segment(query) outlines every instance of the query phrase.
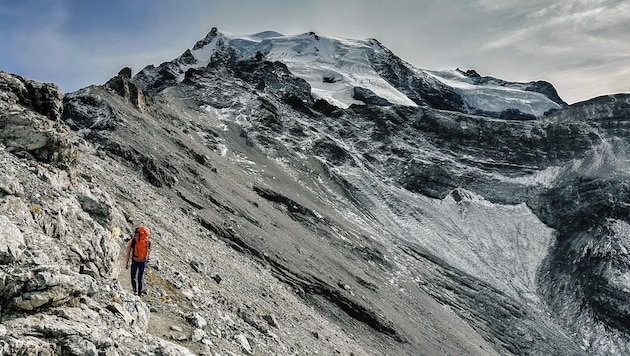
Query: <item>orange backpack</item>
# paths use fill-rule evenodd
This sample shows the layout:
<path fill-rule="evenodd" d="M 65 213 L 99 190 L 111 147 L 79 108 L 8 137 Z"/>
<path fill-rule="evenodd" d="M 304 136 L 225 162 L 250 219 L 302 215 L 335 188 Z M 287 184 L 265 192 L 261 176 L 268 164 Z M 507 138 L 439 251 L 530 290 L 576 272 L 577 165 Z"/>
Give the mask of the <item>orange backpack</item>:
<path fill-rule="evenodd" d="M 149 254 L 150 244 L 149 239 L 150 231 L 148 227 L 144 226 L 140 226 L 137 230 L 132 243 L 133 255 L 133 261 L 140 262 L 146 262 L 148 258 Z"/>

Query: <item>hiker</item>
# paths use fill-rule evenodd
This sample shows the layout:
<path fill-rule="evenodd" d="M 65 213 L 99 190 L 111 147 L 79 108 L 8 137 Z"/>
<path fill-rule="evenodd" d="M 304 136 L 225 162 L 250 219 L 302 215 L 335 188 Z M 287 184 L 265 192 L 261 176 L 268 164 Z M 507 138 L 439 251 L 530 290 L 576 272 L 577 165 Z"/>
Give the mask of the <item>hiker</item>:
<path fill-rule="evenodd" d="M 131 282 L 134 294 L 141 295 L 143 291 L 143 278 L 144 272 L 149 256 L 151 243 L 149 242 L 150 230 L 147 226 L 140 226 L 135 231 L 134 236 L 128 243 L 125 268 L 129 270 L 129 262 L 130 256 L 132 256 L 131 273 Z"/>

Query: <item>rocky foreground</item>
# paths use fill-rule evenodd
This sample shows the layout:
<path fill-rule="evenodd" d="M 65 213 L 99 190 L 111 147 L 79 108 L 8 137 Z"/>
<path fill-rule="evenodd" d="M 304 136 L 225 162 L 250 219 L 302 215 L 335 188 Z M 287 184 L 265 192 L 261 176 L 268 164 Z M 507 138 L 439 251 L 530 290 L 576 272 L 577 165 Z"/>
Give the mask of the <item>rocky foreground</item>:
<path fill-rule="evenodd" d="M 177 72 L 190 56 L 145 69 L 133 78 L 127 68 L 103 85 L 88 87 L 64 96 L 55 85 L 38 83 L 12 74 L 0 73 L 0 355 L 178 355 L 195 354 L 218 355 L 511 355 L 622 354 L 630 352 L 628 295 L 628 208 L 630 201 L 628 161 L 628 95 L 603 97 L 550 112 L 538 120 L 515 113 L 510 117 L 458 111 L 456 92 L 440 99 L 430 87 L 418 95 L 418 107 L 394 105 L 363 89 L 354 93 L 364 104 L 342 109 L 312 97 L 309 84 L 293 75 L 284 64 L 260 59 L 239 60 L 228 48 L 206 66 Z M 140 297 L 131 294 L 128 272 L 123 268 L 126 240 L 140 223 L 152 228 L 152 255 L 147 272 L 148 295 Z M 407 85 L 398 67 L 378 67 L 394 84 Z"/>
<path fill-rule="evenodd" d="M 168 137 L 147 113 L 160 102 L 138 106 L 138 102 L 122 96 L 111 86 L 88 88 L 89 96 L 67 96 L 65 114 L 62 94 L 55 85 L 37 83 L 12 74 L 0 73 L 1 121 L 0 227 L 1 299 L 0 354 L 75 355 L 155 354 L 159 355 L 202 354 L 363 354 L 386 353 L 390 346 L 406 345 L 410 353 L 408 336 L 400 333 L 387 318 L 371 309 L 369 300 L 355 301 L 366 290 L 390 289 L 385 278 L 388 265 L 385 248 L 354 232 L 352 249 L 335 251 L 336 244 L 349 245 L 334 230 L 338 216 L 322 208 L 322 215 L 266 187 L 262 181 L 242 167 L 236 153 L 231 159 L 186 139 L 188 126 L 173 125 L 174 117 L 161 118 L 174 136 Z M 463 322 L 426 295 L 416 300 L 424 312 L 420 341 L 431 354 L 441 349 L 454 353 L 478 349 L 481 355 L 493 349 Z M 148 295 L 140 298 L 131 294 L 128 273 L 122 267 L 126 240 L 140 222 L 152 227 L 153 252 L 147 275 Z M 86 141 L 61 120 L 62 114 L 78 116 L 73 101 L 98 102 L 106 97 L 119 107 L 101 106 L 105 113 L 91 113 L 91 130 L 117 128 L 124 132 L 107 143 L 120 150 L 115 154 L 96 143 Z M 317 257 L 332 266 L 301 265 L 301 254 L 318 250 L 323 253 Z M 362 264 L 382 265 L 382 275 L 364 275 Z M 389 336 L 377 345 L 363 342 L 383 332 Z M 243 234 L 256 239 L 261 247 L 245 244 Z M 301 267 L 303 271 L 291 270 L 281 263 Z M 117 78 L 124 85 L 133 85 L 128 79 Z M 349 261 L 334 260 L 343 253 Z M 281 178 L 282 170 L 268 172 Z M 125 143 L 122 147 L 115 145 L 115 139 Z M 402 321 L 408 312 L 399 310 Z M 301 219 L 312 222 L 304 228 Z M 327 244 L 325 239 L 339 239 Z"/>

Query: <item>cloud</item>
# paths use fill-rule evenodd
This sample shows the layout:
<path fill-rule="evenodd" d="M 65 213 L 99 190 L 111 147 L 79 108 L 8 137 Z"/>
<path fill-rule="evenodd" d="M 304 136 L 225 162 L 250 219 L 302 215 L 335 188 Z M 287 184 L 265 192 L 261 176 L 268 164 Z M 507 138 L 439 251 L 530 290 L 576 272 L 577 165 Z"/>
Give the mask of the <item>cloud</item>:
<path fill-rule="evenodd" d="M 553 46 L 560 48 L 580 50 L 590 46 L 600 47 L 614 45 L 618 49 L 628 48 L 628 41 L 619 41 L 626 38 L 630 30 L 630 3 L 615 1 L 566 1 L 550 2 L 540 7 L 521 14 L 520 20 L 522 24 L 498 38 L 484 46 L 481 50 L 490 50 L 505 47 L 514 47 L 525 52 L 535 52 L 538 48 L 538 44 L 542 44 L 548 49 Z"/>
<path fill-rule="evenodd" d="M 605 81 L 610 86 L 608 91 L 630 91 L 630 84 L 617 83 L 612 79 L 628 73 L 624 68 L 630 67 L 630 42 L 626 39 L 630 31 L 630 3 L 624 1 L 594 0 L 537 1 L 534 6 L 519 8 L 517 1 L 502 2 L 489 0 L 481 0 L 477 3 L 489 12 L 506 14 L 514 10 L 517 15 L 512 15 L 513 26 L 505 26 L 505 31 L 499 32 L 479 49 L 479 57 L 496 57 L 509 58 L 514 61 L 513 69 L 518 68 L 527 75 L 532 75 L 535 70 L 550 80 L 558 79 L 554 82 L 564 99 L 570 102 L 586 99 L 601 93 L 602 85 L 598 84 L 598 80 Z"/>

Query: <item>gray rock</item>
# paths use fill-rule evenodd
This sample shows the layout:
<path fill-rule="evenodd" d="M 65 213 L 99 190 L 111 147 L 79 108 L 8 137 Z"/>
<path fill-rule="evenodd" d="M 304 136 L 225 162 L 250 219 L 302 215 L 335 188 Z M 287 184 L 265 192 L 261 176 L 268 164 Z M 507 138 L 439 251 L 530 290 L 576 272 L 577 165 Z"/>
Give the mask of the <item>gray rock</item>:
<path fill-rule="evenodd" d="M 55 342 L 51 342 L 31 336 L 26 336 L 18 338 L 9 337 L 4 345 L 0 341 L 0 347 L 4 346 L 4 350 L 0 348 L 6 355 L 55 355 L 58 348 L 58 346 Z"/>
<path fill-rule="evenodd" d="M 265 320 L 270 326 L 274 327 L 278 327 L 278 323 L 276 318 L 275 315 L 271 314 L 266 314 L 262 316 L 263 320 Z"/>
<path fill-rule="evenodd" d="M 42 83 L 26 79 L 20 76 L 0 71 L 0 91 L 9 94 L 9 103 L 16 103 L 33 110 L 40 114 L 47 116 L 51 120 L 56 121 L 60 120 L 63 109 L 63 94 L 59 88 L 55 85 L 50 83 Z"/>
<path fill-rule="evenodd" d="M 20 182 L 14 178 L 10 176 L 3 172 L 0 172 L 0 192 L 3 192 L 4 194 L 13 195 L 20 197 L 24 195 L 24 189 Z"/>
<path fill-rule="evenodd" d="M 107 306 L 107 308 L 111 311 L 120 315 L 127 324 L 130 324 L 134 322 L 134 318 L 131 315 L 123 306 L 118 303 L 113 303 Z"/>
<path fill-rule="evenodd" d="M 159 257 L 158 253 L 154 253 L 152 252 L 149 260 L 147 264 L 150 268 L 157 270 L 155 271 L 160 271 L 162 268 L 162 263 L 160 258 Z"/>
<path fill-rule="evenodd" d="M 70 302 L 78 296 L 83 295 L 93 295 L 98 290 L 94 279 L 89 276 L 75 273 L 63 274 L 58 267 L 45 267 L 35 273 L 35 277 L 23 284 L 21 290 L 14 290 L 17 296 L 13 296 L 12 301 L 7 307 L 19 310 L 32 311 L 42 307 L 59 306 Z M 24 280 L 24 275 L 20 276 L 17 275 L 7 279 L 7 284 L 20 285 L 20 280 Z M 11 295 L 5 292 L 5 297 Z"/>
<path fill-rule="evenodd" d="M 157 346 L 152 353 L 160 355 L 169 356 L 195 356 L 195 353 L 192 352 L 187 348 L 180 345 L 174 344 L 161 339 L 156 339 L 151 341 L 157 345 Z"/>
<path fill-rule="evenodd" d="M 207 322 L 202 316 L 197 313 L 193 313 L 186 317 L 186 318 L 189 323 L 198 328 L 202 329 L 206 327 L 207 326 Z"/>
<path fill-rule="evenodd" d="M 92 342 L 77 335 L 71 335 L 64 340 L 63 345 L 66 352 L 70 355 L 78 355 L 95 356 L 99 355 L 96 345 Z"/>
<path fill-rule="evenodd" d="M 181 334 L 171 334 L 171 339 L 178 341 L 184 341 L 188 340 L 188 338 L 185 334 L 179 333 Z"/>
<path fill-rule="evenodd" d="M 132 69 L 128 67 L 125 67 L 118 72 L 118 76 L 122 76 L 121 77 L 130 79 L 132 76 Z"/>
<path fill-rule="evenodd" d="M 21 231 L 4 215 L 0 215 L 0 265 L 10 264 L 16 262 L 21 257 L 26 246 L 24 237 Z"/>
<path fill-rule="evenodd" d="M 198 342 L 200 341 L 206 337 L 206 332 L 203 330 L 199 328 L 195 328 L 197 329 L 194 329 L 192 334 L 191 339 L 194 342 Z"/>
<path fill-rule="evenodd" d="M 30 156 L 42 162 L 54 164 L 64 169 L 73 171 L 78 155 L 75 139 L 68 134 L 67 127 L 60 124 L 59 120 L 63 111 L 62 94 L 59 88 L 51 84 L 43 84 L 27 80 L 21 77 L 0 71 L 0 90 L 3 94 L 0 98 L 0 107 L 6 106 L 1 113 L 0 138 L 8 150 L 17 154 Z"/>
<path fill-rule="evenodd" d="M 235 339 L 241 347 L 243 351 L 247 353 L 248 354 L 253 354 L 253 349 L 248 340 L 246 336 L 242 334 L 235 335 Z"/>
<path fill-rule="evenodd" d="M 131 68 L 125 68 L 119 72 L 118 75 L 110 79 L 105 85 L 108 88 L 112 90 L 129 102 L 140 111 L 146 111 L 146 96 L 138 83 L 131 79 Z"/>

